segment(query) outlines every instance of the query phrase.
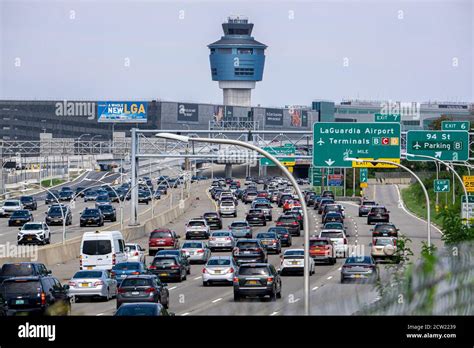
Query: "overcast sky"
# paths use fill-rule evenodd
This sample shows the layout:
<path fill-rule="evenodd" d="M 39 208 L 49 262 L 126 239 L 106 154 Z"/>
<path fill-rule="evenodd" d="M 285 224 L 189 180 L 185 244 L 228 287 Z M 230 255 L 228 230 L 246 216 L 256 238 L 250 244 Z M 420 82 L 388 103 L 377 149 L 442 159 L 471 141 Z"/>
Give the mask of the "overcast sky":
<path fill-rule="evenodd" d="M 442 100 L 457 101 L 473 101 L 474 81 L 474 6 L 471 0 L 408 1 L 369 0 L 353 1 L 195 1 L 47 1 L 0 0 L 0 99 L 37 99 L 146 100 L 157 99 L 175 101 L 222 102 L 222 92 L 211 78 L 207 45 L 223 36 L 221 24 L 228 15 L 245 15 L 254 23 L 253 37 L 268 46 L 263 81 L 258 82 L 252 96 L 252 105 L 281 106 L 286 104 L 309 105 L 313 99 L 341 100 L 347 98 L 412 101 Z"/>

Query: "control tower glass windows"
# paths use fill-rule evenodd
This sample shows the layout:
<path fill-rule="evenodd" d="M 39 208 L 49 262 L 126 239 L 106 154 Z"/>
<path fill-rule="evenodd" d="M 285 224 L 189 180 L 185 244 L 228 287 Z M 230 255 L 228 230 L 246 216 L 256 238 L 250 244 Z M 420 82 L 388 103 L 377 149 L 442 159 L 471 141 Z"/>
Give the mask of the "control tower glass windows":
<path fill-rule="evenodd" d="M 241 28 L 229 28 L 228 31 L 229 35 L 250 35 L 249 33 L 249 29 Z"/>
<path fill-rule="evenodd" d="M 257 55 L 263 55 L 264 54 L 264 50 L 262 49 L 256 49 L 255 51 Z"/>
<path fill-rule="evenodd" d="M 253 76 L 254 74 L 254 68 L 235 68 L 234 71 L 235 76 Z"/>
<path fill-rule="evenodd" d="M 213 48 L 211 48 L 210 51 L 211 54 L 214 54 L 215 53 L 215 49 Z"/>
<path fill-rule="evenodd" d="M 232 54 L 232 48 L 218 48 L 218 53 L 221 54 Z"/>
<path fill-rule="evenodd" d="M 238 54 L 253 54 L 253 49 L 251 48 L 238 48 L 237 51 Z"/>

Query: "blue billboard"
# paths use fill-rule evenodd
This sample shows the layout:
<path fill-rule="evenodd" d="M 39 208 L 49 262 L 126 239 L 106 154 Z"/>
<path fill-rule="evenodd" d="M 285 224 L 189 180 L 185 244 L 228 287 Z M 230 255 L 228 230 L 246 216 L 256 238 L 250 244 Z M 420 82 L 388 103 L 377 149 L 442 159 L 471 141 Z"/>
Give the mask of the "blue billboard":
<path fill-rule="evenodd" d="M 148 102 L 98 102 L 98 106 L 97 110 L 98 114 L 98 122 L 121 123 L 147 123 L 147 112 Z"/>

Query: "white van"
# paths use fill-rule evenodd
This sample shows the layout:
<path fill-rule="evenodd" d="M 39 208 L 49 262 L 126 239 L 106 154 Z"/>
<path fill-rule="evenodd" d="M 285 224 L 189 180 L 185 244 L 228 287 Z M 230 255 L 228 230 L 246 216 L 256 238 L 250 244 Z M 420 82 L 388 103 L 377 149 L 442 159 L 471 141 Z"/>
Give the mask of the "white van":
<path fill-rule="evenodd" d="M 106 270 L 111 270 L 114 265 L 123 262 L 127 261 L 128 257 L 125 248 L 125 242 L 120 231 L 98 231 L 94 232 L 85 232 L 82 237 L 80 257 L 80 270 L 91 270 L 95 269 Z"/>

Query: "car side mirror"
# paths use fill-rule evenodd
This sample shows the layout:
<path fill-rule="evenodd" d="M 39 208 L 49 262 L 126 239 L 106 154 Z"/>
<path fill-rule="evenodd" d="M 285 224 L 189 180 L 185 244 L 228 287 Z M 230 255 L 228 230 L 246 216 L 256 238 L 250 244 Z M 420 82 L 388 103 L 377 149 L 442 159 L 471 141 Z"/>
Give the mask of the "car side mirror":
<path fill-rule="evenodd" d="M 279 274 L 281 274 L 281 269 L 277 269 L 277 274 L 281 275 Z"/>
<path fill-rule="evenodd" d="M 43 213 L 46 214 L 47 214 L 47 212 Z"/>
<path fill-rule="evenodd" d="M 70 286 L 68 285 L 64 285 L 63 288 L 65 290 L 69 290 L 70 288 Z"/>
<path fill-rule="evenodd" d="M 46 272 L 48 275 L 53 273 L 52 272 L 51 270 L 47 270 L 47 272 Z"/>
<path fill-rule="evenodd" d="M 167 287 L 169 285 L 166 283 L 162 283 L 162 285 L 163 287 Z"/>
<path fill-rule="evenodd" d="M 181 235 L 176 235 L 176 236 L 179 240 L 181 237 Z"/>
<path fill-rule="evenodd" d="M 17 229 L 21 231 L 23 229 L 21 227 Z"/>

